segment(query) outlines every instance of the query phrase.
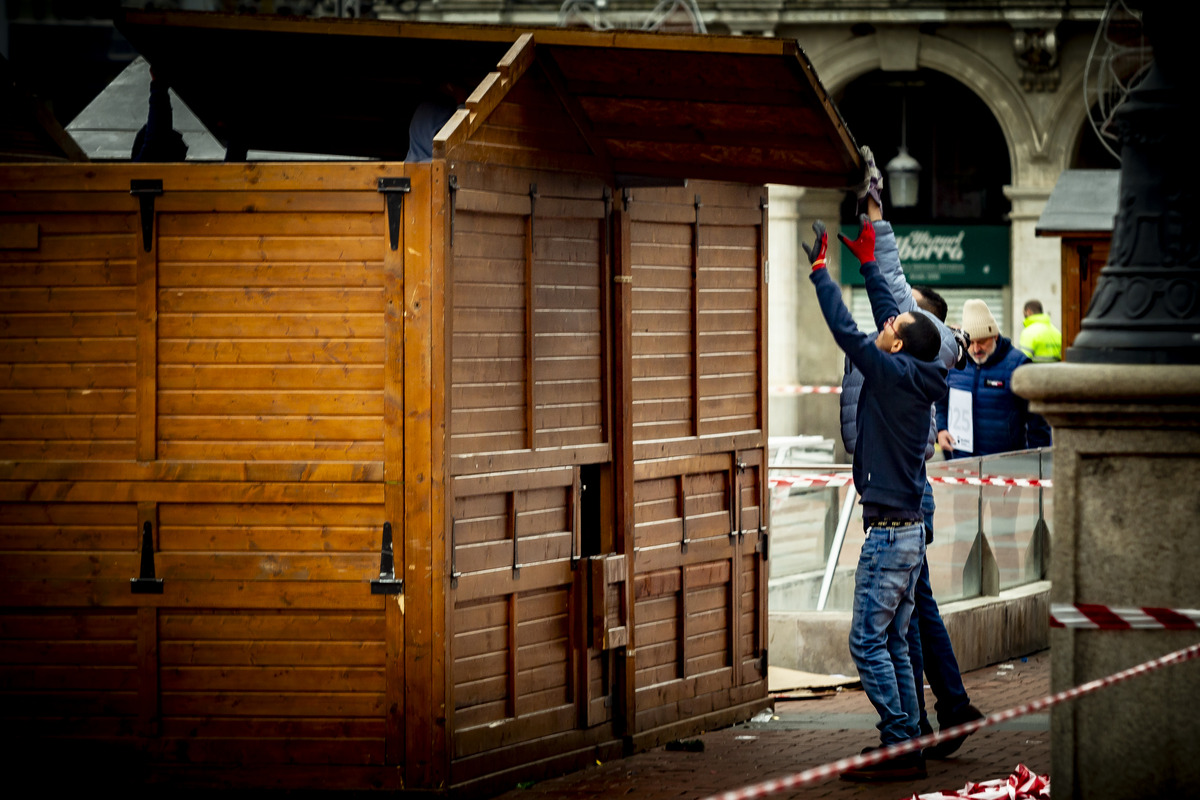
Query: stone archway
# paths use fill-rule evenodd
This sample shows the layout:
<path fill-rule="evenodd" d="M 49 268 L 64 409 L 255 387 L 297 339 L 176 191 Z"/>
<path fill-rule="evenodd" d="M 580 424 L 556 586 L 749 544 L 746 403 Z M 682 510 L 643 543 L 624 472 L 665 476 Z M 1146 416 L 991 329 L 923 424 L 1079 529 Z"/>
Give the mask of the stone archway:
<path fill-rule="evenodd" d="M 1030 297 L 1040 298 L 1055 318 L 1061 319 L 1060 257 L 1056 240 L 1036 239 L 1034 228 L 1058 176 L 1067 165 L 1074 136 L 1083 120 L 1083 109 L 1072 114 L 1070 96 L 1077 96 L 1081 72 L 1062 84 L 1051 102 L 1030 103 L 1030 97 L 1004 69 L 1012 55 L 1008 39 L 999 30 L 988 45 L 975 49 L 943 37 L 922 34 L 914 28 L 884 29 L 868 36 L 857 37 L 811 55 L 814 65 L 831 94 L 839 94 L 850 82 L 872 70 L 909 71 L 926 68 L 951 76 L 979 97 L 999 124 L 1008 148 L 1012 183 L 1004 189 L 1010 202 L 1012 275 L 1008 319 L 1020 320 L 1019 307 Z M 1005 333 L 1018 334 L 1018 321 Z"/>

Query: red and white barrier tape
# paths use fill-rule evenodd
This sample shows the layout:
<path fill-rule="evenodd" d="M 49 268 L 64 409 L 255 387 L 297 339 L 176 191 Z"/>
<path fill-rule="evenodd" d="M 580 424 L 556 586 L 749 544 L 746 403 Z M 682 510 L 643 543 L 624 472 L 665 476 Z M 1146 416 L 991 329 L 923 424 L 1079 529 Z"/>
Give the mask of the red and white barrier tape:
<path fill-rule="evenodd" d="M 831 778 L 853 769 L 880 763 L 904 754 L 918 751 L 944 740 L 970 734 L 980 729 L 1052 707 L 1110 686 L 1153 671 L 1200 657 L 1200 642 L 1189 647 L 1100 679 L 979 719 L 901 743 L 892 745 L 793 774 L 705 798 L 705 800 L 747 800 L 766 796 Z"/>
<path fill-rule="evenodd" d="M 1101 604 L 1050 604 L 1050 627 L 1102 630 L 1190 630 L 1200 628 L 1200 609 L 1175 609 L 1152 607 L 1110 607 Z"/>
<path fill-rule="evenodd" d="M 841 386 L 805 385 L 777 385 L 769 387 L 769 394 L 774 395 L 809 394 L 840 394 L 842 390 Z"/>
<path fill-rule="evenodd" d="M 992 476 L 965 478 L 930 476 L 929 482 L 953 485 L 992 486 L 1044 487 L 1048 488 L 1053 486 L 1051 479 L 1027 479 Z M 775 476 L 769 479 L 770 485 L 774 487 L 792 486 L 797 487 L 844 486 L 853 482 L 849 474 L 837 475 L 816 474 L 810 475 Z"/>
<path fill-rule="evenodd" d="M 828 486 L 844 486 L 852 483 L 852 477 L 848 474 L 837 475 L 831 474 L 819 474 L 817 475 L 800 475 L 771 477 L 769 481 L 771 488 L 786 487 L 798 487 L 802 488 Z"/>
<path fill-rule="evenodd" d="M 918 795 L 914 794 L 907 800 L 1050 800 L 1050 777 L 1037 775 L 1022 764 L 1018 764 L 1015 770 L 1008 778 L 979 782 L 968 782 L 960 791 L 926 793 Z"/>
<path fill-rule="evenodd" d="M 952 485 L 991 486 L 1048 487 L 1053 487 L 1051 479 L 1033 479 L 1011 478 L 996 476 L 973 477 L 961 478 L 938 476 L 930 476 L 929 481 L 933 483 L 940 483 Z"/>

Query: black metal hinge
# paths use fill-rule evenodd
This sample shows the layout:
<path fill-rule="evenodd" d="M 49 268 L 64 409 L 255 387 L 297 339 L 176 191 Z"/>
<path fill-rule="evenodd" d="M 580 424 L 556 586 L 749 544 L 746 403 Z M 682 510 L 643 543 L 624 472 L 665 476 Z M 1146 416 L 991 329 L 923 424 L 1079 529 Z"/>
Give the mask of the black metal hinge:
<path fill-rule="evenodd" d="M 767 561 L 769 558 L 769 537 L 768 530 L 763 527 L 759 527 L 759 541 L 756 547 L 756 551 L 760 553 L 763 561 Z"/>
<path fill-rule="evenodd" d="M 404 580 L 395 578 L 392 530 L 391 522 L 385 522 L 383 526 L 383 535 L 381 551 L 380 573 L 378 579 L 371 581 L 371 594 L 403 594 Z"/>
<path fill-rule="evenodd" d="M 393 251 L 398 249 L 403 196 L 411 190 L 411 183 L 408 177 L 380 177 L 378 181 L 378 192 L 385 194 L 388 224 L 390 247 Z"/>
<path fill-rule="evenodd" d="M 155 577 L 153 541 L 151 522 L 147 521 L 143 524 L 139 578 L 131 578 L 131 592 L 135 594 L 163 594 L 164 581 Z"/>
<path fill-rule="evenodd" d="M 163 194 L 163 185 L 161 180 L 153 179 L 131 179 L 130 184 L 130 194 L 139 199 L 142 236 L 144 252 L 150 252 L 153 244 L 154 210 L 155 198 Z"/>

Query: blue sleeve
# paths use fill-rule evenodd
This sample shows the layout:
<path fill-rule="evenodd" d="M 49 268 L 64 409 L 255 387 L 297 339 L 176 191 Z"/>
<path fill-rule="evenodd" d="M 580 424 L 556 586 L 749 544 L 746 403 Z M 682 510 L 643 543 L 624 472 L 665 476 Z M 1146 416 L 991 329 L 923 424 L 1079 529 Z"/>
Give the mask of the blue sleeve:
<path fill-rule="evenodd" d="M 897 316 L 901 313 L 899 307 L 877 265 L 873 260 L 860 265 L 860 273 L 864 276 L 865 286 L 871 306 L 877 330 L 882 329 L 884 323 L 888 318 Z"/>
<path fill-rule="evenodd" d="M 934 404 L 935 416 L 936 431 L 948 430 L 948 402 L 949 382 L 946 394 Z"/>
<path fill-rule="evenodd" d="M 898 374 L 899 367 L 876 347 L 874 339 L 860 331 L 842 300 L 841 290 L 829 275 L 827 269 L 816 269 L 809 274 L 816 289 L 818 302 L 830 330 L 839 346 L 851 361 L 863 374 L 866 380 L 885 380 L 894 373 Z M 883 290 L 883 282 L 873 262 L 868 262 L 861 268 L 868 282 L 868 293 L 874 281 L 876 293 Z M 880 323 L 894 312 L 895 306 L 892 302 L 890 312 L 880 319 Z"/>
<path fill-rule="evenodd" d="M 875 252 L 876 262 L 901 313 L 918 310 L 918 306 L 913 298 L 910 285 L 905 277 L 899 255 L 897 242 L 891 224 L 885 221 L 877 221 L 873 223 L 876 235 L 876 243 Z"/>
<path fill-rule="evenodd" d="M 958 348 L 952 332 L 945 324 L 934 315 L 920 308 L 913 297 L 911 287 L 904 274 L 899 254 L 897 241 L 891 224 L 885 221 L 878 221 L 874 223 L 876 235 L 876 245 L 875 252 L 877 264 L 899 309 L 899 313 L 911 312 L 924 314 L 937 325 L 941 339 L 939 354 L 939 362 L 949 371 L 957 361 Z"/>

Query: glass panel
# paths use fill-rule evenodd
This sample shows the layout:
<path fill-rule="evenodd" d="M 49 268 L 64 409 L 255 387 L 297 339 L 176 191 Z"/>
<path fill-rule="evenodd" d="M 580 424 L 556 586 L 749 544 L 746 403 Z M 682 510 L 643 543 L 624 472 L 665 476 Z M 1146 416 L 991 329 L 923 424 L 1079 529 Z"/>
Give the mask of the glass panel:
<path fill-rule="evenodd" d="M 1042 514 L 1044 529 L 1044 537 L 1041 549 L 1042 560 L 1042 577 L 1049 580 L 1050 570 L 1050 559 L 1053 552 L 1052 542 L 1053 536 L 1054 503 L 1053 468 L 1053 448 L 1041 449 L 1042 499 Z"/>
<path fill-rule="evenodd" d="M 981 573 L 978 555 L 972 556 L 979 529 L 978 511 L 979 505 L 979 486 L 958 482 L 978 475 L 979 459 L 959 459 L 952 461 L 927 462 L 927 473 L 933 488 L 936 509 L 934 516 L 934 541 L 926 548 L 931 584 L 936 600 L 944 602 L 979 596 L 981 589 Z"/>
<path fill-rule="evenodd" d="M 1039 455 L 1036 450 L 989 456 L 983 459 L 982 476 L 986 484 L 981 489 L 982 526 L 999 571 L 999 588 L 1003 590 L 1038 580 L 1041 574 L 1040 555 L 1036 547 L 1031 550 L 1030 545 L 1039 521 L 1039 488 L 1017 485 L 1017 481 L 1037 481 L 1039 477 Z"/>
<path fill-rule="evenodd" d="M 1050 549 L 1050 527 L 1053 505 L 1053 489 L 1043 484 L 1052 477 L 1052 452 L 1048 449 L 950 461 L 934 461 L 926 464 L 935 499 L 934 540 L 927 551 L 932 586 L 939 603 L 980 596 L 984 569 L 991 570 L 993 561 L 985 561 L 980 546 L 981 527 L 999 575 L 1000 590 L 1035 582 L 1049 573 L 1045 558 Z M 827 485 L 835 470 L 825 467 L 818 469 L 772 468 L 772 519 L 769 604 L 773 610 L 794 611 L 816 609 L 843 502 L 853 487 Z M 852 609 L 854 572 L 863 540 L 861 506 L 855 501 L 824 609 L 841 612 Z M 980 477 L 997 480 L 996 485 L 980 485 Z M 1033 485 L 1018 486 L 1016 481 L 1027 481 Z"/>
<path fill-rule="evenodd" d="M 854 591 L 854 578 L 859 557 L 865 538 L 862 516 L 862 507 L 856 495 L 851 516 L 826 605 L 825 611 L 851 611 L 853 607 Z M 852 486 L 847 488 L 854 491 Z"/>
<path fill-rule="evenodd" d="M 850 486 L 828 486 L 827 477 L 832 474 L 827 468 L 819 472 L 791 468 L 770 470 L 772 498 L 769 573 L 769 602 L 771 610 L 790 611 L 815 610 L 842 505 Z M 840 585 L 847 579 L 839 566 L 831 594 L 840 592 Z M 814 486 L 792 485 L 791 479 L 814 479 Z M 854 563 L 850 565 L 851 598 Z"/>

